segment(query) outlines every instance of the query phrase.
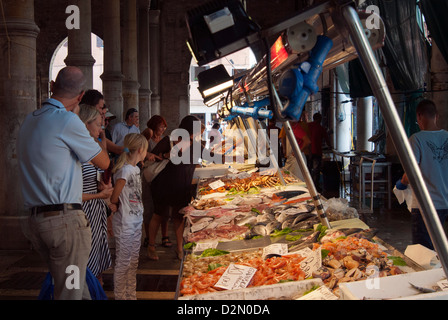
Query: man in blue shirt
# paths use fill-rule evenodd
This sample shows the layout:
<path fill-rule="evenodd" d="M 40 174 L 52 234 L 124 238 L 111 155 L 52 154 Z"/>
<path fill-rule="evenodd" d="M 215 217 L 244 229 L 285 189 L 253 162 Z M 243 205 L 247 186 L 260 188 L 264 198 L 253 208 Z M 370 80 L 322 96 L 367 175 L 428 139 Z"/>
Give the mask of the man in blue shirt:
<path fill-rule="evenodd" d="M 417 122 L 421 131 L 411 136 L 409 140 L 435 208 L 441 221 L 442 225 L 448 217 L 448 131 L 439 128 L 437 124 L 438 114 L 435 104 L 429 100 L 424 100 L 419 103 L 416 110 L 417 116 Z M 412 207 L 412 231 L 413 243 L 422 245 L 430 249 L 434 249 L 433 245 L 420 212 L 418 203 L 414 196 Z M 396 189 L 405 190 L 409 182 L 405 173 L 401 180 L 397 180 Z"/>
<path fill-rule="evenodd" d="M 138 128 L 139 120 L 139 115 L 138 110 L 134 108 L 130 108 L 126 113 L 124 122 L 120 122 L 115 125 L 113 129 L 112 136 L 112 142 L 119 146 L 123 146 L 125 136 L 130 133 L 135 133 L 140 134 L 140 129 Z"/>
<path fill-rule="evenodd" d="M 60 71 L 55 82 L 51 82 L 52 97 L 44 102 L 42 108 L 27 115 L 20 129 L 17 144 L 21 186 L 25 207 L 31 211 L 26 234 L 36 250 L 41 254 L 48 264 L 50 272 L 54 280 L 54 297 L 61 300 L 90 299 L 86 282 L 86 268 L 91 246 L 91 233 L 89 224 L 82 209 L 82 174 L 81 163 L 90 162 L 102 169 L 106 169 L 110 162 L 107 152 L 91 137 L 84 124 L 75 113 L 84 92 L 83 88 L 85 80 L 81 70 L 75 67 L 66 67 Z"/>

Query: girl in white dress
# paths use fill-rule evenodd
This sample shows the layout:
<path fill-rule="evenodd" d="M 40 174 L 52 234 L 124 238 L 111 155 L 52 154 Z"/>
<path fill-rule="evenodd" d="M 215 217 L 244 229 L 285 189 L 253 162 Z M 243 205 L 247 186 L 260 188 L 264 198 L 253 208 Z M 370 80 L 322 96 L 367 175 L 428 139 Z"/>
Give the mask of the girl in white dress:
<path fill-rule="evenodd" d="M 113 228 L 116 244 L 116 255 L 114 275 L 114 292 L 115 300 L 136 300 L 136 275 L 138 264 L 141 241 L 143 216 L 142 189 L 140 170 L 137 164 L 145 159 L 147 153 L 148 143 L 147 139 L 141 134 L 127 134 L 124 140 L 124 152 L 120 156 L 112 172 L 115 184 L 113 193 L 111 197 L 112 209 L 115 212 L 112 220 Z"/>

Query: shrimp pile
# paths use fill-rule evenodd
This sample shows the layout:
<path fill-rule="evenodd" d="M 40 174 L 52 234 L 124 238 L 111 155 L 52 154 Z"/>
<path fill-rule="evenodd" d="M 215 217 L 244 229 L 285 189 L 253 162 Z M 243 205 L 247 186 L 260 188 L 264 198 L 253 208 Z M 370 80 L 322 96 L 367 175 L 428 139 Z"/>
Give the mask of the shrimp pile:
<path fill-rule="evenodd" d="M 361 249 L 365 249 L 368 253 L 374 257 L 379 258 L 388 256 L 387 254 L 381 250 L 377 244 L 365 239 L 350 236 L 344 239 L 338 239 L 340 240 L 326 242 L 321 245 L 321 249 L 329 251 L 329 255 L 339 260 L 350 254 L 351 251 Z M 314 244 L 315 248 L 319 247 L 319 244 Z"/>
<path fill-rule="evenodd" d="M 225 183 L 225 185 L 215 190 L 210 187 L 209 184 L 211 180 L 201 182 L 198 194 L 202 195 L 211 194 L 217 192 L 225 192 L 231 190 L 244 192 L 248 192 L 252 188 L 268 188 L 276 186 L 281 184 L 280 178 L 277 173 L 270 175 L 261 175 L 258 173 L 253 173 L 250 177 L 246 178 L 240 178 L 232 179 L 220 178 L 221 181 Z M 285 183 L 289 184 L 298 182 L 296 178 L 288 174 L 283 173 L 282 175 Z"/>
<path fill-rule="evenodd" d="M 279 257 L 275 257 L 264 260 L 258 257 L 250 260 L 239 262 L 238 264 L 255 268 L 257 269 L 248 287 L 252 287 L 279 283 L 285 281 L 296 281 L 305 279 L 305 272 L 300 269 L 300 262 L 305 259 L 297 254 Z M 227 266 L 221 266 L 206 273 L 199 272 L 184 278 L 181 283 L 180 288 L 180 293 L 183 295 L 192 295 L 220 291 L 220 289 L 214 287 L 227 268 Z"/>

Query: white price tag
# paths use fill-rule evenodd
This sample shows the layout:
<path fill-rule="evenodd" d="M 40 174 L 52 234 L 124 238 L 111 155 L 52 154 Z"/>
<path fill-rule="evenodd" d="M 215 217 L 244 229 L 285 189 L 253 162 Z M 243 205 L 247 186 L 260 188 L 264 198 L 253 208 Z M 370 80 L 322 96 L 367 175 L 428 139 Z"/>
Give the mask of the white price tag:
<path fill-rule="evenodd" d="M 441 291 L 448 291 L 448 281 L 447 279 L 443 279 L 445 280 L 442 280 L 438 282 L 437 281 L 437 285 L 443 290 Z"/>
<path fill-rule="evenodd" d="M 317 289 L 297 299 L 298 300 L 338 300 L 339 298 L 335 295 L 325 286 L 322 286 Z"/>
<path fill-rule="evenodd" d="M 278 243 L 276 244 L 272 244 L 264 248 L 263 249 L 262 259 L 264 260 L 265 259 L 267 255 L 272 254 L 284 255 L 288 253 L 288 244 Z"/>
<path fill-rule="evenodd" d="M 304 249 L 294 253 L 301 255 L 302 257 L 306 257 L 300 264 L 301 269 L 305 272 L 305 278 L 311 277 L 313 272 L 318 269 L 322 266 L 322 263 L 321 248 L 318 248 L 318 249 L 314 251 L 308 248 Z"/>
<path fill-rule="evenodd" d="M 240 173 L 238 172 L 240 171 L 234 168 L 229 168 L 228 171 L 231 173 L 236 174 Z"/>
<path fill-rule="evenodd" d="M 257 270 L 256 268 L 240 265 L 230 264 L 224 273 L 218 281 L 215 286 L 216 287 L 226 290 L 242 289 L 247 287 Z"/>
<path fill-rule="evenodd" d="M 213 188 L 211 189 L 215 190 L 226 185 L 225 184 L 223 181 L 219 180 L 218 180 L 216 181 L 215 181 L 209 184 L 210 188 Z"/>
<path fill-rule="evenodd" d="M 203 250 L 210 249 L 216 249 L 218 244 L 218 241 L 208 241 L 206 242 L 198 242 L 194 248 L 193 252 L 195 253 L 205 251 Z"/>

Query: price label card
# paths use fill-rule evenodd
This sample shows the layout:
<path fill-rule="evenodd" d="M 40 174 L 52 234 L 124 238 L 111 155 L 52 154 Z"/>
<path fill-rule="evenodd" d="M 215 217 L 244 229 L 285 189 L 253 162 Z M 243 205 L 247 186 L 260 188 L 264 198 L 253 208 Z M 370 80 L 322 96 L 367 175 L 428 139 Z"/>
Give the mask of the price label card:
<path fill-rule="evenodd" d="M 228 171 L 231 173 L 236 174 L 240 173 L 238 172 L 240 171 L 234 168 L 229 168 Z"/>
<path fill-rule="evenodd" d="M 445 280 L 442 280 L 438 282 L 437 281 L 437 285 L 443 290 L 441 291 L 448 291 L 448 281 L 447 279 L 443 279 Z"/>
<path fill-rule="evenodd" d="M 212 188 L 214 190 L 218 189 L 218 188 L 226 186 L 224 185 L 226 184 L 222 181 L 220 180 L 216 180 L 218 181 L 215 181 L 209 184 L 210 188 Z"/>
<path fill-rule="evenodd" d="M 277 244 L 272 244 L 264 248 L 263 249 L 262 259 L 264 260 L 266 257 L 266 256 L 271 254 L 284 255 L 288 253 L 288 246 L 287 244 L 279 243 L 275 243 Z"/>
<path fill-rule="evenodd" d="M 335 295 L 326 286 L 322 286 L 317 289 L 297 299 L 298 300 L 338 300 L 339 298 Z"/>
<path fill-rule="evenodd" d="M 257 270 L 256 268 L 240 265 L 230 264 L 224 273 L 218 281 L 215 286 L 216 287 L 226 290 L 242 289 L 247 287 Z"/>
<path fill-rule="evenodd" d="M 195 253 L 205 251 L 203 250 L 210 249 L 216 249 L 218 245 L 218 241 L 208 241 L 206 242 L 198 242 L 194 248 L 193 252 Z"/>
<path fill-rule="evenodd" d="M 313 272 L 318 269 L 322 266 L 322 261 L 321 250 L 320 248 L 314 251 L 308 248 L 306 248 L 306 249 L 295 252 L 303 257 L 307 257 L 300 263 L 301 270 L 305 272 L 305 278 L 311 277 Z"/>

